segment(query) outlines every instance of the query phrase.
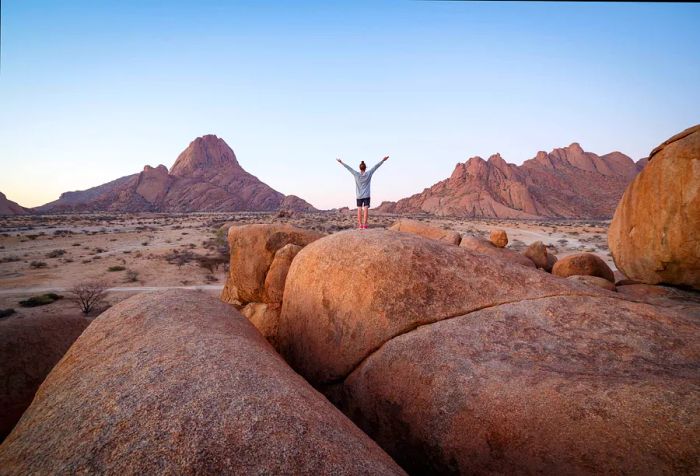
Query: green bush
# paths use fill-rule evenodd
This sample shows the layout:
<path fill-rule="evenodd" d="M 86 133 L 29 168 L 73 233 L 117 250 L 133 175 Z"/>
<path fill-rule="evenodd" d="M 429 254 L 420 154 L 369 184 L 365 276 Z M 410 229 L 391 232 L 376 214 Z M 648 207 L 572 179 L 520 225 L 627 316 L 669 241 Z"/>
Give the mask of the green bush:
<path fill-rule="evenodd" d="M 30 263 L 30 267 L 36 269 L 43 268 L 47 267 L 47 263 L 39 261 L 33 261 Z"/>
<path fill-rule="evenodd" d="M 116 266 L 112 266 L 108 268 L 108 271 L 111 272 L 124 271 L 126 268 L 123 266 L 118 265 Z"/>
<path fill-rule="evenodd" d="M 41 295 L 33 296 L 26 300 L 20 301 L 19 304 L 23 307 L 33 307 L 45 305 L 50 304 L 58 300 L 63 298 L 63 296 L 53 293 L 47 293 Z"/>

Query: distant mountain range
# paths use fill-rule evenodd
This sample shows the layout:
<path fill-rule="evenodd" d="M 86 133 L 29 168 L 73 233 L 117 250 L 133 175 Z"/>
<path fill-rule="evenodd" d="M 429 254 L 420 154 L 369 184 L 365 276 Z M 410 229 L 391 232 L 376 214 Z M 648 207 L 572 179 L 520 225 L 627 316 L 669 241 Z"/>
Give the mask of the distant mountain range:
<path fill-rule="evenodd" d="M 610 218 L 627 185 L 646 163 L 646 158 L 637 162 L 617 151 L 600 156 L 583 150 L 577 142 L 567 147 L 555 149 L 548 153 L 541 151 L 521 165 L 507 164 L 498 153 L 485 160 L 477 156 L 457 165 L 449 178 L 439 182 L 417 194 L 394 202 L 384 202 L 376 209 L 380 212 L 406 214 L 424 213 L 440 216 L 510 218 Z M 0 193 L 0 215 L 104 211 L 123 212 L 272 211 L 283 209 L 301 211 L 316 210 L 308 203 L 295 195 L 284 196 L 241 168 L 233 151 L 223 140 L 213 135 L 205 135 L 194 140 L 179 156 L 169 171 L 164 165 L 144 167 L 143 171 L 83 191 L 65 192 L 57 200 L 32 209 L 23 208 Z"/>
<path fill-rule="evenodd" d="M 286 196 L 270 187 L 243 169 L 238 162 L 233 150 L 223 140 L 214 135 L 205 135 L 194 140 L 179 156 L 169 171 L 164 165 L 153 167 L 146 165 L 142 172 L 120 178 L 87 190 L 63 193 L 58 200 L 33 208 L 32 212 L 43 213 L 103 211 L 128 212 L 181 212 L 204 211 L 272 211 L 282 209 L 305 211 L 316 210 L 309 203 L 293 195 Z"/>
<path fill-rule="evenodd" d="M 464 163 L 457 164 L 450 178 L 439 182 L 419 193 L 395 202 L 383 202 L 376 211 L 391 213 L 426 213 L 439 216 L 511 218 L 557 217 L 562 218 L 610 218 L 626 187 L 646 162 L 646 158 L 636 162 L 618 151 L 601 156 L 583 150 L 577 142 L 567 147 L 555 149 L 549 153 L 541 151 L 533 158 L 519 166 L 506 163 L 498 153 L 486 160 L 474 156 Z"/>

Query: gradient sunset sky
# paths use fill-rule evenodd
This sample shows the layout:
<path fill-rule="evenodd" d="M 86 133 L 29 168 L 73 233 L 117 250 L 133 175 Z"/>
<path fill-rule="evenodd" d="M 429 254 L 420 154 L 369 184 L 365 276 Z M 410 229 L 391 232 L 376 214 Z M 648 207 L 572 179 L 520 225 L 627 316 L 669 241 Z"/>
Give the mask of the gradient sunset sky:
<path fill-rule="evenodd" d="M 580 142 L 584 149 L 600 154 L 618 150 L 637 160 L 670 136 L 700 121 L 700 4 L 503 3 L 397 1 L 347 2 L 81 1 L 2 1 L 0 92 L 0 191 L 24 206 L 36 206 L 58 198 L 61 192 L 89 188 L 161 163 L 170 167 L 179 153 L 197 136 L 216 133 L 232 147 L 243 167 L 277 190 L 301 196 L 320 209 L 354 205 L 354 187 L 350 175 L 333 160 L 338 157 L 355 166 L 361 159 L 371 164 L 386 154 L 392 157 L 373 178 L 373 205 L 411 195 L 450 175 L 455 165 L 477 154 L 485 158 L 499 151 L 507 162 L 520 163 L 541 151 Z"/>

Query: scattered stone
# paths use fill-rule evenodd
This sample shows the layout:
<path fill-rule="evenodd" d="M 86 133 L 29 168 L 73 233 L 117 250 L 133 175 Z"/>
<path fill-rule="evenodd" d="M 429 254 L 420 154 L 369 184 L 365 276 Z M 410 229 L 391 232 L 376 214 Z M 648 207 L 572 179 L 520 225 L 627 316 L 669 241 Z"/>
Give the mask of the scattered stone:
<path fill-rule="evenodd" d="M 493 245 L 493 243 L 485 239 L 466 235 L 461 238 L 460 246 L 469 250 L 496 258 L 508 262 L 519 264 L 528 267 L 535 268 L 535 265 L 532 260 L 513 250 L 506 248 L 499 248 Z"/>
<path fill-rule="evenodd" d="M 553 266 L 556 261 L 556 257 L 550 256 L 545 245 L 540 241 L 535 241 L 527 247 L 523 254 L 523 255 L 532 260 L 536 267 L 551 272 Z"/>
<path fill-rule="evenodd" d="M 504 248 L 508 243 L 508 237 L 506 231 L 501 229 L 495 229 L 490 231 L 490 242 L 495 246 L 499 248 Z"/>

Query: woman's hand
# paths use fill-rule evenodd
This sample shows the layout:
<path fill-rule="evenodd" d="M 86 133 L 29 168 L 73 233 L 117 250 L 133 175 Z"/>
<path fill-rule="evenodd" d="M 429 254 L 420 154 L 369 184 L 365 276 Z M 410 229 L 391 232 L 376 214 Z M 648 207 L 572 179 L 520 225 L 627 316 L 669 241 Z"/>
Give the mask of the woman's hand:
<path fill-rule="evenodd" d="M 389 156 L 385 156 L 382 160 L 383 161 L 385 161 L 389 159 Z"/>
<path fill-rule="evenodd" d="M 340 158 L 336 158 L 337 162 L 339 162 L 341 165 L 343 163 L 341 159 Z"/>

